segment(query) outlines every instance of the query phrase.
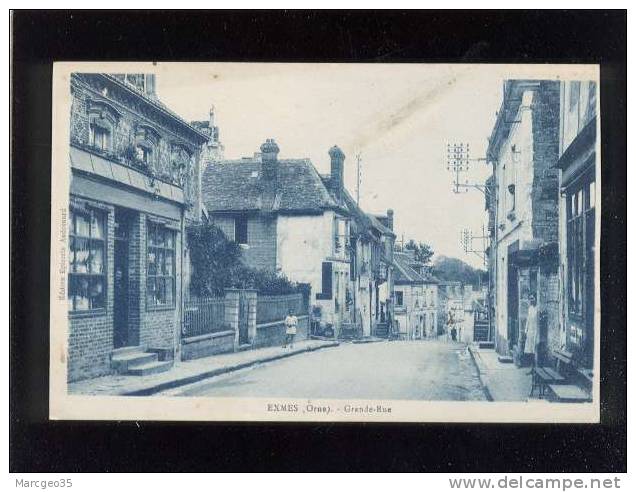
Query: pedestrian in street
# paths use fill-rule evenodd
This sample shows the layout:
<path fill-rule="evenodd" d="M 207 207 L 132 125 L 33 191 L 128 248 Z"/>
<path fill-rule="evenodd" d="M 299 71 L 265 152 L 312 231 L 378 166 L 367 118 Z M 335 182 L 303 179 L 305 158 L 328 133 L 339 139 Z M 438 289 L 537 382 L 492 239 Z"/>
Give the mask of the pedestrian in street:
<path fill-rule="evenodd" d="M 298 321 L 296 316 L 294 315 L 292 310 L 289 310 L 288 314 L 284 322 L 286 329 L 286 334 L 285 343 L 283 347 L 284 349 L 289 345 L 292 349 L 293 347 L 294 338 L 297 332 L 297 325 Z"/>
<path fill-rule="evenodd" d="M 537 324 L 537 317 L 536 296 L 533 294 L 529 294 L 529 300 L 528 311 L 526 321 L 525 338 L 524 353 L 532 358 L 532 367 L 536 366 L 536 351 L 538 327 Z"/>
<path fill-rule="evenodd" d="M 457 331 L 455 325 L 455 321 L 453 317 L 453 312 L 449 310 L 448 317 L 447 325 L 449 328 L 449 333 L 451 337 L 452 341 L 456 341 L 457 335 Z"/>

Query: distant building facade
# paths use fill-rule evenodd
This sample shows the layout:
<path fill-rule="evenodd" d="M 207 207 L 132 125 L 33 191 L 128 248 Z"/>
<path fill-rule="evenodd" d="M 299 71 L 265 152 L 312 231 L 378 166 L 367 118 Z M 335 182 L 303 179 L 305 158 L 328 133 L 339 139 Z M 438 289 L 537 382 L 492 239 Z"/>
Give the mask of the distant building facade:
<path fill-rule="evenodd" d="M 201 216 L 199 160 L 201 146 L 208 138 L 163 105 L 157 98 L 154 74 L 91 74 L 73 73 L 70 83 L 71 99 L 69 164 L 70 170 L 68 286 L 69 333 L 68 340 L 68 381 L 106 374 L 114 370 L 111 361 L 116 351 L 132 350 L 149 353 L 139 357 L 143 360 L 161 359 L 168 362 L 177 356 L 182 315 L 181 294 L 187 281 L 184 236 L 185 225 L 199 221 Z M 168 365 L 147 363 L 142 370 L 158 370 Z"/>
<path fill-rule="evenodd" d="M 394 307 L 395 317 L 399 338 L 408 340 L 419 339 L 423 338 L 424 328 L 424 322 L 423 318 L 424 312 L 424 279 L 410 266 L 414 260 L 413 256 L 403 252 L 396 252 L 394 256 L 395 267 L 394 296 L 395 303 Z"/>
<path fill-rule="evenodd" d="M 449 335 L 452 325 L 457 329 L 459 334 L 462 328 L 464 319 L 464 307 L 465 303 L 464 294 L 464 283 L 457 281 L 448 281 L 440 280 L 437 287 L 438 293 L 438 334 L 445 334 Z"/>

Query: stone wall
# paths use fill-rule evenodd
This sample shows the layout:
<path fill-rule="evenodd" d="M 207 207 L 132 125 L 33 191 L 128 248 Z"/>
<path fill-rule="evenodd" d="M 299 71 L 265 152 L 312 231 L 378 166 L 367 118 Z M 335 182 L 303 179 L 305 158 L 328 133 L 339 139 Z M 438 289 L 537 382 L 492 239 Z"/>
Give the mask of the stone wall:
<path fill-rule="evenodd" d="M 286 329 L 284 325 L 284 320 L 280 320 L 282 321 L 260 325 L 256 325 L 256 335 L 253 342 L 253 348 L 257 348 L 273 346 L 282 346 L 285 341 L 285 333 Z M 295 341 L 307 340 L 309 336 L 309 316 L 298 316 L 297 333 L 295 337 Z"/>
<path fill-rule="evenodd" d="M 182 340 L 181 357 L 183 361 L 201 358 L 223 353 L 234 352 L 235 332 L 231 330 L 190 338 Z"/>

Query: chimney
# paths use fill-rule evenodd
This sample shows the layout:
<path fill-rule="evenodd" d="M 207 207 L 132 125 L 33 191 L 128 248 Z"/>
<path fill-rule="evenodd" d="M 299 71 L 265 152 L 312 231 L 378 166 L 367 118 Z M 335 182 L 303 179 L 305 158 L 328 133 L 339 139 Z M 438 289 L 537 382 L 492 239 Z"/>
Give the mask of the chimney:
<path fill-rule="evenodd" d="M 154 74 L 145 74 L 145 91 L 147 95 L 154 99 L 158 98 L 157 97 L 156 90 L 156 75 Z"/>
<path fill-rule="evenodd" d="M 277 178 L 278 158 L 279 148 L 273 139 L 268 139 L 260 146 L 263 178 L 267 180 L 273 180 Z"/>
<path fill-rule="evenodd" d="M 339 194 L 341 193 L 344 185 L 344 175 L 343 177 L 344 169 L 344 164 L 345 155 L 337 145 L 335 145 L 329 150 L 329 154 L 331 161 L 331 175 L 330 180 L 334 191 Z"/>
<path fill-rule="evenodd" d="M 212 129 L 214 128 L 215 124 L 215 109 L 214 105 L 212 105 L 209 111 L 209 128 Z"/>
<path fill-rule="evenodd" d="M 392 232 L 394 229 L 394 213 L 393 209 L 388 209 L 387 212 L 387 226 Z"/>

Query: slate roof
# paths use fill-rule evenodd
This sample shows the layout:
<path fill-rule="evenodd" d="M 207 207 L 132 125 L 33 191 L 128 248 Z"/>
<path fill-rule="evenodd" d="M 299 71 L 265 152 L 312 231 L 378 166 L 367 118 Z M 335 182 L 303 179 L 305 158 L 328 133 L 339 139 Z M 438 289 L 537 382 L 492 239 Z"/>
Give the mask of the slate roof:
<path fill-rule="evenodd" d="M 400 252 L 394 252 L 394 263 L 397 268 L 395 270 L 395 275 L 394 279 L 396 283 L 406 284 L 404 283 L 422 284 L 427 283 L 439 283 L 438 279 L 432 275 L 426 273 L 422 274 L 418 273 L 415 269 L 412 268 L 413 260 L 410 255 Z"/>
<path fill-rule="evenodd" d="M 309 159 L 278 159 L 278 178 L 270 184 L 262 178 L 262 164 L 260 158 L 244 158 L 237 160 L 227 160 L 209 165 L 203 174 L 202 181 L 203 201 L 209 213 L 239 211 L 262 211 L 286 213 L 320 213 L 327 209 L 336 209 L 340 207 L 328 191 L 325 184 Z"/>
<path fill-rule="evenodd" d="M 412 259 L 407 254 L 396 252 L 394 252 L 394 262 L 396 266 L 394 281 L 397 283 L 404 283 L 421 284 L 425 283 L 425 279 L 413 269 L 409 264 L 412 263 Z"/>
<path fill-rule="evenodd" d="M 396 237 L 395 233 L 390 229 L 380 222 L 380 221 L 375 215 L 371 214 L 367 214 L 370 220 L 373 227 L 380 231 L 382 234 L 389 235 L 395 237 Z"/>

